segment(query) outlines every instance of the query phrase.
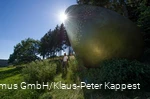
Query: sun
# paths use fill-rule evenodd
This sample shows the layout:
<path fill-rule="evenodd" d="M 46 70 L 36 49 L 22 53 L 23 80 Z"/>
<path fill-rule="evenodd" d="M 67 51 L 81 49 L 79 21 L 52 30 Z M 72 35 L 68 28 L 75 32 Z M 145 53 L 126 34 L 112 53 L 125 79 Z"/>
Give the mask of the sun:
<path fill-rule="evenodd" d="M 67 20 L 67 15 L 63 12 L 62 11 L 59 15 L 59 19 L 61 22 L 65 22 L 63 21 Z"/>

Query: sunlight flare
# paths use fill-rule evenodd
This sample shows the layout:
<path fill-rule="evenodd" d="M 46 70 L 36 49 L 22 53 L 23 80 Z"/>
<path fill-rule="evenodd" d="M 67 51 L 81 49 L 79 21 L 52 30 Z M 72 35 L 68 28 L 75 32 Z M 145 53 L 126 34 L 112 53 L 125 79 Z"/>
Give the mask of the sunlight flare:
<path fill-rule="evenodd" d="M 61 22 L 65 22 L 63 21 L 67 20 L 67 15 L 63 12 L 62 11 L 59 15 L 59 19 Z"/>

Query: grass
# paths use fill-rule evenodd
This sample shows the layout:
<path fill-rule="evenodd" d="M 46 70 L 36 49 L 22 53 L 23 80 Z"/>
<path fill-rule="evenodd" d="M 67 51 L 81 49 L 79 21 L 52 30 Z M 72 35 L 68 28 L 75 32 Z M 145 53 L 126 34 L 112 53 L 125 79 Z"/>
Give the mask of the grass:
<path fill-rule="evenodd" d="M 64 89 L 66 90 L 62 89 L 54 89 L 50 91 L 49 91 L 47 95 L 49 95 L 53 98 L 51 99 L 84 99 L 84 95 L 83 90 L 82 91 L 79 87 L 78 89 Z M 67 73 L 64 78 L 62 73 L 57 74 L 54 79 L 54 82 L 60 82 L 61 80 L 61 83 L 66 84 L 71 84 L 75 83 L 74 80 L 74 75 L 73 71 L 76 64 L 77 65 L 74 61 L 69 61 L 68 64 Z"/>
<path fill-rule="evenodd" d="M 81 89 L 73 90 L 72 89 L 68 90 L 55 89 L 49 90 L 36 90 L 28 89 L 24 90 L 19 88 L 17 90 L 15 89 L 1 89 L 1 85 L 0 87 L 0 99 L 31 99 L 84 99 L 83 95 L 83 91 Z M 16 84 L 20 85 L 20 83 L 24 81 L 24 79 L 22 73 L 22 68 L 19 68 L 12 66 L 8 67 L 4 67 L 0 68 L 0 84 Z M 72 72 L 71 67 L 69 67 L 65 78 L 62 78 L 62 72 L 57 73 L 55 76 L 53 81 L 56 82 L 62 81 L 60 82 L 64 83 L 73 83 L 72 77 L 73 73 Z M 48 62 L 48 60 L 45 60 L 45 62 Z"/>
<path fill-rule="evenodd" d="M 84 99 L 83 90 L 82 91 L 79 87 L 78 89 L 54 89 L 49 92 L 49 93 L 53 98 L 54 99 Z M 62 78 L 62 74 L 59 74 L 55 76 L 54 82 L 58 82 L 61 81 L 61 83 L 65 84 L 74 83 L 70 80 L 69 75 L 70 75 L 68 72 L 66 79 L 64 79 Z"/>
<path fill-rule="evenodd" d="M 17 83 L 22 81 L 21 70 L 21 68 L 11 67 L 4 67 L 0 68 L 0 81 L 1 85 L 3 83 L 9 83 L 7 84 L 11 83 L 9 84 Z"/>
<path fill-rule="evenodd" d="M 16 68 L 11 66 L 9 67 L 2 67 L 0 68 L 0 72 L 3 71 L 9 70 L 14 68 Z"/>
<path fill-rule="evenodd" d="M 22 81 L 22 77 L 21 74 L 16 74 L 16 75 L 5 78 L 1 80 L 0 81 L 1 84 L 6 84 L 4 83 L 9 84 L 14 84 Z"/>
<path fill-rule="evenodd" d="M 21 68 L 11 67 L 3 67 L 1 68 L 0 69 L 0 84 L 6 84 L 10 86 L 14 84 L 18 84 L 18 85 L 23 81 L 23 77 L 21 73 Z M 20 88 L 16 89 L 2 89 L 2 86 L 0 86 L 0 99 L 16 99 L 14 98 L 19 99 L 30 99 L 34 97 L 38 98 L 37 97 L 37 94 L 38 96 L 37 92 L 36 92 L 32 90 L 21 90 Z"/>
<path fill-rule="evenodd" d="M 0 68 L 0 80 L 2 80 L 6 78 L 8 78 L 21 73 L 21 68 L 11 67 L 7 68 L 9 67 L 2 67 L 4 68 Z"/>
<path fill-rule="evenodd" d="M 108 93 L 105 95 L 101 92 L 93 90 L 83 90 L 79 88 L 80 89 L 70 89 L 66 90 L 58 89 L 54 89 L 54 87 L 50 90 L 44 89 L 46 90 L 42 90 L 28 89 L 24 90 L 20 88 L 16 89 L 18 90 L 13 89 L 9 90 L 8 89 L 4 90 L 5 89 L 1 90 L 1 85 L 0 88 L 0 99 L 41 99 L 150 99 L 150 94 L 149 92 L 145 93 L 139 92 L 137 96 L 138 97 L 129 98 L 128 95 L 124 94 L 124 92 L 121 92 L 121 94 L 118 94 L 118 92 L 114 92 L 109 94 Z M 64 84 L 72 84 L 74 83 L 79 84 L 81 79 L 83 81 L 82 77 L 78 77 L 80 76 L 79 74 L 84 71 L 82 71 L 79 69 L 77 69 L 78 64 L 77 61 L 69 61 L 69 65 L 67 70 L 67 74 L 64 76 L 62 72 L 62 69 L 58 69 L 56 74 L 55 74 L 53 79 L 49 81 L 49 83 L 54 82 L 60 82 L 60 81 Z M 20 67 L 15 67 L 11 66 L 9 67 L 4 67 L 0 68 L 0 84 L 18 84 L 18 86 L 21 82 L 25 81 L 22 68 Z M 54 66 L 49 64 L 52 63 L 48 61 L 50 60 L 44 60 L 45 64 L 43 65 L 43 61 L 37 62 L 36 62 L 39 66 L 40 68 L 41 64 L 43 66 L 45 66 L 38 69 L 41 73 L 43 76 L 43 73 L 47 73 L 43 68 L 46 66 L 52 66 L 52 67 Z M 36 68 L 35 67 L 38 65 L 34 64 L 28 64 L 28 66 L 32 66 L 34 68 L 28 70 L 29 71 L 28 74 L 33 73 L 33 75 L 31 78 L 35 76 L 33 72 Z M 51 60 L 49 61 L 53 61 L 54 65 L 55 64 L 60 66 L 56 68 L 61 68 L 61 64 L 56 59 L 55 61 Z M 98 77 L 98 73 L 96 73 L 96 71 L 92 71 L 89 73 L 93 74 L 95 73 L 95 76 L 91 76 L 94 77 Z M 82 76 L 88 77 L 88 73 L 84 73 L 86 74 L 82 74 Z M 40 80 L 44 77 L 42 76 L 41 76 Z M 48 74 L 50 72 L 48 68 Z M 91 77 L 92 83 L 93 82 L 94 82 Z M 133 94 L 135 93 L 131 93 L 131 97 Z M 116 74 L 118 72 L 117 70 Z M 45 77 L 50 77 L 48 76 L 47 76 Z M 106 75 L 105 79 L 107 77 Z M 43 69 L 44 71 L 41 70 Z M 97 68 L 96 70 L 98 70 Z M 33 66 L 34 65 L 36 66 Z M 81 68 L 81 65 L 80 66 Z M 146 98 L 143 98 L 144 97 Z"/>

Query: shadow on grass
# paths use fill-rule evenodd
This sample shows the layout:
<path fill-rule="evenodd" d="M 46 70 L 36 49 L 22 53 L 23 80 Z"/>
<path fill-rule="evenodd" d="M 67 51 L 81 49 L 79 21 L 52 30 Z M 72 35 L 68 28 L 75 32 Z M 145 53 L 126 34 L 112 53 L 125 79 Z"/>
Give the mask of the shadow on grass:
<path fill-rule="evenodd" d="M 4 79 L 8 77 L 15 76 L 13 75 L 19 74 L 22 68 L 21 67 L 17 67 L 15 68 L 3 71 L 0 71 L 0 80 Z"/>

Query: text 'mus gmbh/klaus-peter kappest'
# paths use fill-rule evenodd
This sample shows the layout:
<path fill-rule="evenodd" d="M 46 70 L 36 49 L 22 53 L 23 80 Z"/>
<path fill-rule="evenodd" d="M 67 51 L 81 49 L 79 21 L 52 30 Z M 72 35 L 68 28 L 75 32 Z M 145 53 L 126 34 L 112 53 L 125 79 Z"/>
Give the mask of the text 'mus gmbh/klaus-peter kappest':
<path fill-rule="evenodd" d="M 37 80 L 35 84 L 29 84 L 25 82 L 21 82 L 20 84 L 0 84 L 0 89 L 18 89 L 20 87 L 22 89 L 49 89 L 47 90 L 56 89 L 78 89 L 76 88 L 84 89 L 82 88 L 91 89 L 101 89 L 112 90 L 116 90 L 114 91 L 120 90 L 122 91 L 127 89 L 131 90 L 132 89 L 136 90 L 134 89 L 140 89 L 140 85 L 139 83 L 135 84 L 113 84 L 109 82 L 104 82 L 104 84 L 93 84 L 95 83 L 88 84 L 84 82 L 80 82 L 80 84 L 67 84 L 60 82 L 62 81 L 56 82 L 50 82 L 52 83 L 48 82 L 38 83 L 38 82 Z"/>

